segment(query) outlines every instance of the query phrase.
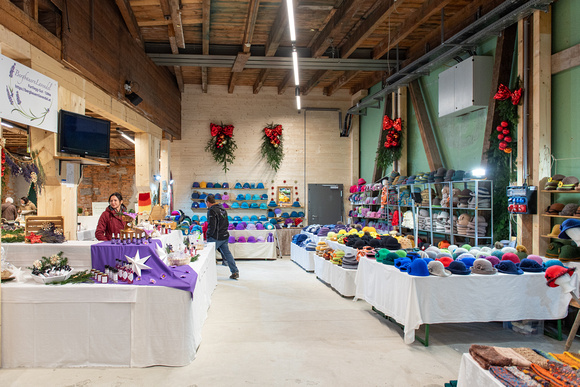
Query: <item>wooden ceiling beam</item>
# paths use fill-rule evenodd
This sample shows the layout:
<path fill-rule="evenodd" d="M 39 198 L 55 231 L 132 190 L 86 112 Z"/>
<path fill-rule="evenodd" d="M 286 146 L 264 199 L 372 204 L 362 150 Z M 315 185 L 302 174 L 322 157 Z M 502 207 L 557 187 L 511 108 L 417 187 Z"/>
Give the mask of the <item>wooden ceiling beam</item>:
<path fill-rule="evenodd" d="M 24 0 L 22 3 L 23 9 L 31 18 L 37 21 L 38 21 L 38 0 Z"/>
<path fill-rule="evenodd" d="M 409 85 L 409 90 L 418 125 L 430 170 L 435 170 L 443 166 L 441 158 L 427 109 L 418 80 L 414 80 Z"/>
<path fill-rule="evenodd" d="M 171 21 L 175 30 L 177 44 L 179 48 L 185 48 L 185 41 L 182 23 L 180 4 L 180 0 L 168 0 L 171 13 Z"/>
<path fill-rule="evenodd" d="M 115 0 L 116 4 L 119 9 L 125 23 L 132 37 L 144 48 L 144 43 L 139 26 L 130 4 L 128 0 Z"/>
<path fill-rule="evenodd" d="M 202 5 L 202 51 L 203 55 L 209 55 L 210 35 L 210 20 L 211 0 L 203 0 Z M 208 67 L 202 67 L 201 72 L 201 85 L 203 93 L 207 93 L 208 85 Z"/>
<path fill-rule="evenodd" d="M 344 23 L 351 19 L 360 6 L 361 1 L 351 0 L 344 0 L 327 24 L 314 41 L 311 49 L 312 57 L 316 58 L 322 56 L 331 43 L 330 40 L 340 29 Z"/>
<path fill-rule="evenodd" d="M 201 78 L 201 83 L 202 91 L 203 93 L 207 93 L 208 87 L 208 68 L 206 67 L 202 67 Z"/>
<path fill-rule="evenodd" d="M 243 53 L 249 53 L 251 46 L 257 17 L 259 8 L 260 0 L 250 0 L 249 5 L 248 11 L 248 15 L 246 20 L 246 24 L 244 33 L 244 37 L 242 42 L 243 48 Z"/>
<path fill-rule="evenodd" d="M 346 71 L 339 77 L 329 86 L 324 88 L 324 95 L 328 96 L 332 96 L 335 92 L 341 88 L 359 74 L 359 71 L 355 70 Z"/>
<path fill-rule="evenodd" d="M 259 74 L 254 84 L 253 89 L 253 94 L 258 94 L 261 89 L 262 88 L 267 77 L 271 71 L 271 69 L 262 69 Z"/>
<path fill-rule="evenodd" d="M 239 72 L 232 72 L 231 74 L 229 83 L 228 88 L 228 93 L 232 94 L 234 90 L 235 86 L 236 83 L 241 73 Z"/>
<path fill-rule="evenodd" d="M 453 0 L 428 0 L 418 9 L 410 15 L 400 27 L 397 27 L 398 34 L 391 36 L 387 36 L 373 48 L 373 59 L 379 59 L 402 41 L 417 28 L 423 24 L 433 15 L 438 12 L 451 2 Z"/>
<path fill-rule="evenodd" d="M 242 72 L 251 54 L 247 53 L 239 52 L 232 66 L 231 72 Z"/>
<path fill-rule="evenodd" d="M 370 14 L 369 17 L 362 21 L 355 30 L 350 33 L 345 43 L 340 46 L 340 58 L 348 58 L 355 50 L 361 44 L 382 24 L 388 19 L 398 6 L 404 5 L 405 0 L 400 0 L 396 3 L 395 0 L 380 0 L 375 3 L 376 7 L 375 11 Z"/>
<path fill-rule="evenodd" d="M 356 93 L 361 90 L 365 90 L 369 89 L 376 84 L 381 81 L 382 81 L 385 74 L 384 72 L 376 72 L 362 81 L 355 86 L 351 88 L 350 93 L 351 95 Z"/>
<path fill-rule="evenodd" d="M 176 36 L 175 31 L 171 23 L 168 27 L 168 33 L 172 54 L 176 55 L 179 54 L 179 49 L 177 45 Z M 174 70 L 176 79 L 180 92 L 184 92 L 184 86 L 183 75 L 182 70 L 180 66 L 174 66 Z"/>
<path fill-rule="evenodd" d="M 168 21 L 171 16 L 171 8 L 169 4 L 169 0 L 146 0 L 150 3 L 148 3 L 144 1 L 132 1 L 132 6 L 138 6 L 142 5 L 145 6 L 158 5 L 156 4 L 150 4 L 153 3 L 159 3 L 161 7 L 164 16 Z M 143 4 L 143 3 L 147 3 L 148 4 Z"/>
<path fill-rule="evenodd" d="M 275 19 L 270 29 L 269 35 L 265 47 L 265 56 L 274 56 L 279 46 L 281 39 L 283 35 L 286 30 L 288 22 L 287 19 L 287 7 L 285 1 L 282 1 Z"/>
<path fill-rule="evenodd" d="M 289 70 L 288 70 L 285 76 L 280 84 L 279 83 L 278 90 L 278 94 L 280 95 L 284 94 L 285 90 L 289 87 L 290 81 L 293 76 L 293 71 Z"/>
<path fill-rule="evenodd" d="M 330 71 L 331 70 L 318 70 L 309 80 L 305 86 L 303 87 L 301 91 L 304 96 L 308 95 Z"/>

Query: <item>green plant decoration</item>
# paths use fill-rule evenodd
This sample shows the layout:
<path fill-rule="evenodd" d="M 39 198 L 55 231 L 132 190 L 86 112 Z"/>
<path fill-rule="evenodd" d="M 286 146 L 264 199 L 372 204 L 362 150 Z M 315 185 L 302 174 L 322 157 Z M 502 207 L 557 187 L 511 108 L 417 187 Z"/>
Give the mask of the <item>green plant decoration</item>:
<path fill-rule="evenodd" d="M 383 131 L 387 131 L 385 143 L 381 146 L 377 152 L 376 159 L 377 166 L 380 170 L 385 171 L 389 167 L 397 160 L 399 160 L 402 154 L 402 143 L 404 136 L 404 129 L 402 119 L 398 118 L 394 121 L 385 115 L 383 121 Z"/>
<path fill-rule="evenodd" d="M 208 141 L 205 150 L 211 153 L 214 159 L 218 164 L 222 164 L 222 168 L 226 173 L 229 169 L 227 165 L 232 163 L 235 159 L 234 151 L 238 148 L 233 138 L 234 125 L 218 125 L 210 123 L 211 137 Z"/>
<path fill-rule="evenodd" d="M 282 132 L 283 130 L 282 125 L 270 123 L 264 129 L 264 134 L 262 138 L 261 153 L 262 158 L 266 159 L 267 164 L 276 172 L 277 172 L 284 157 Z"/>

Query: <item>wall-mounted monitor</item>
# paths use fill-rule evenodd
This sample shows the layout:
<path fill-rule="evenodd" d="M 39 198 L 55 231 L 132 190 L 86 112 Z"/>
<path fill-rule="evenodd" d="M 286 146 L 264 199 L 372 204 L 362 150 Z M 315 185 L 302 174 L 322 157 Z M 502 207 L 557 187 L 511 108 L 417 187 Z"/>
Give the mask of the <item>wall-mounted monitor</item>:
<path fill-rule="evenodd" d="M 58 151 L 64 153 L 108 159 L 110 150 L 110 121 L 99 119 L 67 111 L 60 109 L 59 120 Z"/>

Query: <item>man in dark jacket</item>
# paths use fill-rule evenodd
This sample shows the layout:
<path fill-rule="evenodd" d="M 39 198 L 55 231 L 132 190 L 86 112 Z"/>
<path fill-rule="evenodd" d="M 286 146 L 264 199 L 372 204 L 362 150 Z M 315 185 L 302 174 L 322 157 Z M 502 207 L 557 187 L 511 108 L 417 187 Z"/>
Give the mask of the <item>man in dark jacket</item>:
<path fill-rule="evenodd" d="M 216 203 L 214 195 L 209 194 L 205 200 L 208 208 L 207 217 L 208 221 L 207 238 L 208 242 L 214 242 L 223 259 L 225 259 L 232 273 L 230 277 L 232 279 L 239 279 L 239 271 L 237 267 L 233 256 L 229 249 L 228 241 L 229 237 L 228 226 L 229 225 L 227 212 L 220 204 Z"/>

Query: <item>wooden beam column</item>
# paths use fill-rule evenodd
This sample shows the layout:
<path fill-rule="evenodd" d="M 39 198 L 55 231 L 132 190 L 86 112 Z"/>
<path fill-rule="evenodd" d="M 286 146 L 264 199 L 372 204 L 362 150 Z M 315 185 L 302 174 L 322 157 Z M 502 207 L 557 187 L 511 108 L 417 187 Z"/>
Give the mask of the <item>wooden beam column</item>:
<path fill-rule="evenodd" d="M 396 110 L 394 110 L 398 112 L 394 118 L 398 118 L 400 117 L 402 121 L 405 128 L 403 140 L 401 145 L 402 149 L 401 157 L 397 163 L 397 171 L 403 176 L 407 176 L 408 166 L 407 152 L 408 134 L 407 99 L 407 87 L 399 87 L 397 93 L 398 94 Z"/>
<path fill-rule="evenodd" d="M 156 189 L 156 185 L 153 180 L 153 176 L 159 173 L 160 168 L 159 161 L 159 152 L 160 140 L 147 133 L 135 133 L 135 184 L 137 192 L 154 192 Z"/>
<path fill-rule="evenodd" d="M 202 5 L 202 55 L 209 55 L 210 31 L 210 13 L 211 5 L 210 0 L 203 0 Z M 202 73 L 201 80 L 202 92 L 207 94 L 208 84 L 208 67 L 202 67 L 201 72 Z"/>
<path fill-rule="evenodd" d="M 409 88 L 411 99 L 416 115 L 422 140 L 425 150 L 430 170 L 435 170 L 443 166 L 437 143 L 434 134 L 429 115 L 418 80 L 416 80 L 410 83 Z"/>

